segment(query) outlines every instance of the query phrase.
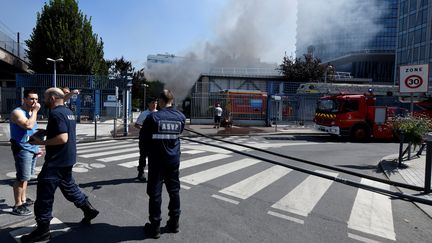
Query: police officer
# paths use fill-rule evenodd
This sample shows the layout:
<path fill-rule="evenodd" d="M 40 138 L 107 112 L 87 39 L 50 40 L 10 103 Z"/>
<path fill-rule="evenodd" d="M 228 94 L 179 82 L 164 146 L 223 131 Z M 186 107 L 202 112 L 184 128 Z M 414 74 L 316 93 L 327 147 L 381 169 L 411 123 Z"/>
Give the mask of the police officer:
<path fill-rule="evenodd" d="M 147 237 L 160 238 L 161 204 L 162 185 L 164 182 L 169 196 L 168 213 L 169 219 L 165 228 L 167 232 L 177 233 L 179 231 L 180 203 L 179 191 L 180 191 L 179 173 L 180 155 L 180 141 L 179 137 L 184 128 L 186 119 L 184 115 L 173 107 L 174 96 L 170 90 L 165 90 L 159 95 L 158 101 L 160 111 L 149 114 L 143 123 L 143 127 L 140 131 L 140 135 L 143 139 L 144 147 L 148 155 L 148 176 L 147 193 L 149 197 L 149 219 L 150 223 L 145 223 L 144 230 Z"/>
<path fill-rule="evenodd" d="M 46 240 L 50 239 L 49 225 L 52 218 L 52 210 L 55 192 L 58 186 L 67 200 L 73 203 L 84 212 L 84 217 L 81 223 L 88 223 L 100 213 L 88 202 L 87 197 L 77 186 L 72 175 L 72 168 L 76 161 L 76 122 L 75 117 L 70 109 L 66 108 L 64 104 L 64 93 L 58 88 L 48 88 L 44 94 L 44 101 L 46 106 L 51 109 L 46 130 L 46 140 L 41 140 L 37 137 L 31 137 L 30 144 L 45 145 L 46 151 L 45 162 L 38 177 L 36 201 L 34 205 L 34 211 L 37 224 L 37 228 L 29 234 L 22 237 L 20 242 L 32 242 Z"/>

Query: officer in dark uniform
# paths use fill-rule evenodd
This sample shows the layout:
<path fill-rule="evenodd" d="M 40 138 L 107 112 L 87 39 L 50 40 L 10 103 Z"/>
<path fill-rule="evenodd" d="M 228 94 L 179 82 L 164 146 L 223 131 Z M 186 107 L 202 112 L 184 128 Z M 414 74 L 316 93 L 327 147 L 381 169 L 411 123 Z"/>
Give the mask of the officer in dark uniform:
<path fill-rule="evenodd" d="M 162 192 L 162 184 L 165 183 L 167 191 L 169 195 L 168 213 L 169 219 L 165 228 L 167 232 L 177 233 L 179 231 L 180 203 L 179 191 L 180 191 L 179 171 L 180 157 L 180 141 L 179 137 L 184 128 L 186 119 L 184 115 L 173 107 L 173 103 L 174 97 L 171 91 L 165 89 L 158 98 L 158 102 L 161 109 L 158 112 L 150 113 L 143 123 L 143 127 L 140 131 L 140 135 L 143 139 L 144 147 L 148 155 L 148 176 L 147 193 L 149 197 L 149 219 L 150 223 L 146 223 L 144 230 L 147 237 L 160 238 L 160 231 Z"/>
<path fill-rule="evenodd" d="M 52 210 L 55 192 L 58 186 L 67 200 L 73 203 L 84 212 L 84 217 L 81 223 L 88 223 L 100 213 L 87 201 L 87 197 L 77 186 L 72 175 L 72 168 L 76 161 L 76 122 L 75 117 L 70 109 L 66 108 L 64 104 L 64 92 L 58 88 L 49 88 L 44 92 L 45 105 L 52 110 L 49 115 L 47 127 L 45 133 L 47 140 L 41 140 L 37 137 L 31 137 L 30 144 L 45 145 L 46 151 L 45 162 L 38 177 L 36 201 L 34 205 L 34 211 L 37 224 L 37 228 L 29 234 L 21 237 L 21 242 L 33 242 L 51 239 L 49 226 L 52 218 Z"/>

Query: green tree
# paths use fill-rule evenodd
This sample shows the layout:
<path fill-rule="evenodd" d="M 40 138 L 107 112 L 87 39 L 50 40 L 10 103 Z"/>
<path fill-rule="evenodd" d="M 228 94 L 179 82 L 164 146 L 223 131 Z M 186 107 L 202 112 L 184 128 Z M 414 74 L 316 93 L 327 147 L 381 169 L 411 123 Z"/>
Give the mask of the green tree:
<path fill-rule="evenodd" d="M 145 71 L 146 70 L 142 69 L 134 73 L 133 78 L 132 94 L 133 96 L 133 106 L 136 107 L 140 107 L 143 111 L 144 107 L 144 103 L 147 103 L 151 97 L 157 97 L 164 87 L 163 83 L 159 81 L 148 82 L 145 76 Z M 146 101 L 143 101 L 144 97 L 145 97 Z M 144 91 L 145 91 L 145 95 L 144 96 Z"/>
<path fill-rule="evenodd" d="M 57 64 L 58 73 L 79 74 L 92 74 L 107 75 L 107 67 L 103 58 L 103 40 L 93 33 L 91 22 L 91 18 L 89 18 L 80 11 L 76 0 L 51 0 L 45 4 L 41 12 L 37 14 L 37 21 L 29 40 L 26 40 L 28 50 L 27 54 L 30 61 L 30 68 L 36 72 L 41 73 L 51 73 L 53 69 L 52 64 L 45 61 L 47 57 L 55 59 L 62 57 L 64 61 Z"/>
<path fill-rule="evenodd" d="M 285 76 L 288 81 L 298 81 L 302 82 L 319 81 L 324 77 L 325 71 L 329 66 L 321 64 L 320 58 L 315 58 L 311 55 L 305 54 L 303 58 L 296 58 L 284 56 L 282 63 L 279 67 L 281 73 Z M 331 69 L 327 71 L 332 71 Z"/>

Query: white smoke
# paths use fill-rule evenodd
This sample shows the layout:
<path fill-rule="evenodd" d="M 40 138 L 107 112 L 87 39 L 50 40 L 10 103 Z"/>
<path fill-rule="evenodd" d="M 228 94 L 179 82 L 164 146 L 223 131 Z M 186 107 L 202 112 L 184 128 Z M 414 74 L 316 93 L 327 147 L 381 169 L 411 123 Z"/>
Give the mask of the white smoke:
<path fill-rule="evenodd" d="M 231 68 L 244 67 L 269 67 L 274 68 L 280 63 L 286 51 L 294 54 L 296 0 L 230 0 L 218 18 L 217 25 L 213 29 L 217 38 L 209 40 L 196 40 L 188 49 L 176 55 L 183 57 L 182 61 L 171 64 L 152 65 L 146 69 L 147 80 L 159 80 L 165 83 L 167 88 L 172 89 L 177 97 L 184 98 L 202 73 L 208 72 L 213 67 Z"/>

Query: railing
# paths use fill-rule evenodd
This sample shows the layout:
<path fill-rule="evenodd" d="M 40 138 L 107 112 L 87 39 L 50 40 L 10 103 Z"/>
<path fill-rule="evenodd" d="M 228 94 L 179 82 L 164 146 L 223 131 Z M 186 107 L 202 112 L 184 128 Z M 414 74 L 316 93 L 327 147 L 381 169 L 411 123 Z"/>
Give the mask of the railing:
<path fill-rule="evenodd" d="M 16 43 L 18 42 L 0 30 L 0 48 L 1 48 L 16 56 L 22 60 L 28 63 L 30 61 L 29 60 L 26 55 L 26 51 L 24 47 L 20 44 Z"/>

